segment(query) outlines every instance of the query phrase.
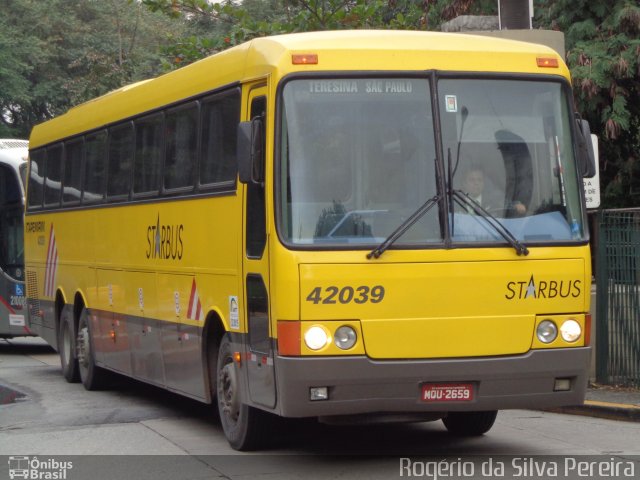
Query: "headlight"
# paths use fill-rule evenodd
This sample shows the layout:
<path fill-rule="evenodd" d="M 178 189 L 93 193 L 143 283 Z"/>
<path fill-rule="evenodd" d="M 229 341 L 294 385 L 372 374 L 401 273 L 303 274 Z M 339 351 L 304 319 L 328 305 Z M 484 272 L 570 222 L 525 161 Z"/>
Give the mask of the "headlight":
<path fill-rule="evenodd" d="M 321 327 L 316 325 L 311 327 L 306 331 L 304 335 L 304 339 L 305 343 L 309 349 L 314 350 L 319 350 L 324 347 L 330 342 L 330 338 L 327 332 Z"/>
<path fill-rule="evenodd" d="M 543 343 L 548 344 L 552 342 L 556 339 L 558 331 L 556 325 L 553 321 L 549 320 L 544 320 L 538 325 L 536 333 L 539 340 Z"/>
<path fill-rule="evenodd" d="M 577 321 L 571 319 L 564 322 L 561 327 L 560 330 L 562 338 L 567 342 L 571 343 L 577 341 L 580 337 L 582 333 L 582 329 L 580 325 Z"/>
<path fill-rule="evenodd" d="M 343 350 L 347 350 L 351 348 L 355 345 L 357 339 L 357 335 L 355 331 L 352 327 L 348 326 L 341 326 L 336 330 L 335 335 L 334 341 L 337 347 Z"/>

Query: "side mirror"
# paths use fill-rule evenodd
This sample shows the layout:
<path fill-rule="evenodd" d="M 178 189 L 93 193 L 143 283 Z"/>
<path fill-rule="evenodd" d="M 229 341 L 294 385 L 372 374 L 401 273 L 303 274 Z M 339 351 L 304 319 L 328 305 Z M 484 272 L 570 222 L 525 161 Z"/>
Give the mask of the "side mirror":
<path fill-rule="evenodd" d="M 249 122 L 239 122 L 237 136 L 237 151 L 239 178 L 242 183 L 249 184 L 249 183 L 260 184 L 264 182 L 264 124 L 261 117 L 256 117 Z"/>
<path fill-rule="evenodd" d="M 588 121 L 578 118 L 576 119 L 578 134 L 579 160 L 582 176 L 585 178 L 593 178 L 596 173 L 596 160 L 591 137 L 590 127 Z"/>

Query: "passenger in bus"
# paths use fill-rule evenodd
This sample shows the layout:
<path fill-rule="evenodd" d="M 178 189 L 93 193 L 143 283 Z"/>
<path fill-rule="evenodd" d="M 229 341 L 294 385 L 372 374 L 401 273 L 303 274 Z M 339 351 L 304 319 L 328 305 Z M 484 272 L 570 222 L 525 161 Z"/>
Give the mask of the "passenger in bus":
<path fill-rule="evenodd" d="M 496 142 L 503 158 L 506 178 L 505 197 L 505 207 L 508 216 L 515 217 L 524 216 L 527 212 L 532 196 L 532 185 L 533 179 L 532 162 L 532 158 L 527 145 L 523 138 L 508 130 L 500 130 L 495 133 Z"/>

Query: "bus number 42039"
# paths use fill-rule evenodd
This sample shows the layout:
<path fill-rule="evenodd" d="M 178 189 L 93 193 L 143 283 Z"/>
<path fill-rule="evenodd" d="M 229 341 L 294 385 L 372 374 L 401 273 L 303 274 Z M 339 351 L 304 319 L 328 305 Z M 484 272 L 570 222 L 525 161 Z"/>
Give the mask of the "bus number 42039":
<path fill-rule="evenodd" d="M 306 301 L 316 304 L 335 304 L 339 303 L 344 304 L 354 303 L 359 304 L 364 304 L 368 302 L 375 303 L 381 303 L 385 295 L 385 288 L 381 285 L 377 285 L 370 287 L 365 285 L 356 287 L 346 286 L 340 288 L 336 286 L 329 286 L 324 288 L 320 287 L 313 288 L 306 298 Z"/>

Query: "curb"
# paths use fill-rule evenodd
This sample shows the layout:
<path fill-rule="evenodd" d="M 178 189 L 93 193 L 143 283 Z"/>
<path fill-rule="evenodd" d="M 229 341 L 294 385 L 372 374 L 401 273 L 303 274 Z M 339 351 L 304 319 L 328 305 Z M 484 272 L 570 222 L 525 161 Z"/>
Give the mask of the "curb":
<path fill-rule="evenodd" d="M 625 404 L 590 400 L 586 400 L 583 405 L 559 407 L 545 410 L 551 412 L 586 416 L 621 421 L 627 421 L 640 422 L 640 406 Z"/>

